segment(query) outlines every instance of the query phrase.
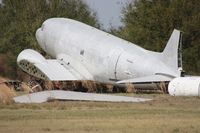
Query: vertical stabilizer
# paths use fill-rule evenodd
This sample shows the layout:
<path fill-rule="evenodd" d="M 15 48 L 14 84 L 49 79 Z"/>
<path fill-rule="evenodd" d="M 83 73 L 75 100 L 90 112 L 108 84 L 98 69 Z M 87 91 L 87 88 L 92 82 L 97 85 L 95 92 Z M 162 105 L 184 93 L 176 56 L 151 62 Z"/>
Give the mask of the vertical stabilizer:
<path fill-rule="evenodd" d="M 175 71 L 179 71 L 179 69 L 182 69 L 182 55 L 181 51 L 182 43 L 182 35 L 180 31 L 175 29 L 174 29 L 173 33 L 171 35 L 170 39 L 169 39 L 167 44 L 163 52 L 162 53 L 163 58 L 163 62 Z"/>

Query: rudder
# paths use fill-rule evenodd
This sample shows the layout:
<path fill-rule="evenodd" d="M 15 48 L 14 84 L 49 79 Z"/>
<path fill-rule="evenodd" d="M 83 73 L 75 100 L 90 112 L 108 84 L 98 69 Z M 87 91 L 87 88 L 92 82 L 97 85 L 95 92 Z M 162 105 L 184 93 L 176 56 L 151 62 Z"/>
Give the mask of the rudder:
<path fill-rule="evenodd" d="M 174 29 L 173 33 L 171 35 L 170 39 L 169 39 L 165 48 L 163 52 L 162 53 L 163 60 L 165 63 L 166 64 L 171 68 L 176 71 L 179 71 L 179 73 L 181 68 L 182 70 L 182 55 L 181 51 L 182 43 L 182 33 L 178 30 Z"/>

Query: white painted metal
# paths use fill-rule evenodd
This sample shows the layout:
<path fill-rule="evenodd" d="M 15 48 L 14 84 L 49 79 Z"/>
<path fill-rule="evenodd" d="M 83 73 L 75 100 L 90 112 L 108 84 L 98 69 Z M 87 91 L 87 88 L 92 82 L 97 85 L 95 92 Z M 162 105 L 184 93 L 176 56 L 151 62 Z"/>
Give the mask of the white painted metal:
<path fill-rule="evenodd" d="M 169 84 L 168 89 L 170 95 L 175 96 L 200 96 L 200 77 L 178 77 L 180 78 L 176 78 L 172 80 Z"/>
<path fill-rule="evenodd" d="M 138 78 L 131 79 L 119 81 L 117 83 L 121 84 L 124 83 L 140 83 L 141 81 L 146 82 L 155 82 L 170 81 L 171 79 L 171 78 L 166 76 L 160 75 L 152 75 L 154 76 L 149 76 Z"/>
<path fill-rule="evenodd" d="M 29 49 L 27 49 L 23 51 L 18 55 L 17 62 L 18 63 L 22 60 L 27 60 L 31 63 L 45 63 L 46 61 L 46 59 L 40 54 L 36 51 Z"/>
<path fill-rule="evenodd" d="M 80 76 L 76 76 L 76 75 L 71 73 L 68 69 L 65 69 L 64 65 L 63 65 L 57 60 L 46 60 L 42 55 L 35 51 L 30 49 L 29 49 L 22 51 L 18 57 L 18 64 L 23 70 L 32 75 L 39 78 L 50 80 L 75 80 L 83 78 Z"/>
<path fill-rule="evenodd" d="M 153 99 L 141 98 L 129 97 L 123 96 L 119 96 L 102 94 L 88 93 L 76 92 L 68 91 L 54 90 L 52 91 L 46 91 L 29 94 L 21 96 L 14 97 L 14 101 L 17 103 L 41 103 L 46 102 L 51 99 L 64 100 L 72 101 L 76 100 L 81 101 L 90 101 L 107 102 L 143 102 L 152 100 Z"/>
<path fill-rule="evenodd" d="M 174 33 L 176 34 L 172 34 L 164 50 L 162 55 L 165 60 L 164 59 L 165 64 L 169 65 L 167 66 L 175 70 L 177 70 L 178 66 L 178 60 L 177 62 L 178 56 L 178 49 L 175 48 L 174 45 L 182 43 L 181 41 L 180 43 L 181 39 L 180 36 L 181 38 L 181 36 L 179 31 L 175 30 Z M 179 39 L 177 39 L 178 37 Z M 179 69 L 181 69 L 180 67 Z M 180 72 L 179 70 L 178 72 Z M 173 45 L 170 45 L 171 44 Z"/>
<path fill-rule="evenodd" d="M 111 50 L 108 56 L 109 59 L 107 68 L 109 69 L 108 71 L 109 79 L 115 81 L 117 78 L 117 73 L 118 75 L 117 71 L 118 73 L 117 68 L 118 64 L 120 56 L 121 56 L 124 51 L 122 49 L 118 48 Z"/>
<path fill-rule="evenodd" d="M 57 57 L 57 58 L 59 61 L 65 68 L 66 69 L 73 75 L 77 78 L 75 79 L 81 80 L 79 79 L 84 79 L 93 80 L 93 78 L 91 74 L 89 72 L 81 63 L 82 62 L 79 62 L 74 59 L 72 59 L 74 58 L 70 56 L 65 54 L 59 54 Z"/>
<path fill-rule="evenodd" d="M 154 80 L 159 77 L 156 75 L 161 75 L 167 78 L 158 79 L 161 81 L 169 81 L 175 77 L 180 77 L 180 72 L 177 65 L 178 59 L 177 55 L 180 36 L 180 31 L 174 30 L 170 39 L 169 40 L 165 49 L 162 53 L 149 51 L 144 49 L 129 42 L 99 30 L 95 28 L 74 20 L 63 18 L 52 18 L 47 20 L 43 23 L 42 27 L 37 30 L 36 35 L 39 44 L 42 48 L 45 51 L 55 59 L 64 64 L 65 69 L 69 72 L 68 74 L 70 78 L 70 74 L 77 78 L 72 78 L 71 80 L 94 80 L 102 82 L 114 82 L 123 80 L 134 81 L 128 79 L 141 79 L 140 82 L 144 82 L 143 77 L 145 78 L 145 82 L 152 81 L 152 76 Z M 18 60 L 19 65 L 22 60 L 23 52 Z M 48 73 L 44 73 L 46 77 L 52 77 Z M 58 72 L 58 77 L 64 73 Z M 58 80 L 55 74 L 55 77 L 50 79 Z M 64 80 L 70 80 L 69 77 Z M 27 61 L 30 60 L 26 57 Z M 54 69 L 55 71 L 59 69 Z M 70 64 L 72 65 L 65 65 Z"/>
<path fill-rule="evenodd" d="M 65 79 L 72 80 L 81 79 L 81 77 L 79 76 L 76 77 L 76 75 L 74 75 L 69 71 L 62 65 L 56 60 L 47 60 L 47 63 L 37 64 L 34 65 L 41 70 L 45 75 L 48 75 L 49 80 L 67 80 Z"/>

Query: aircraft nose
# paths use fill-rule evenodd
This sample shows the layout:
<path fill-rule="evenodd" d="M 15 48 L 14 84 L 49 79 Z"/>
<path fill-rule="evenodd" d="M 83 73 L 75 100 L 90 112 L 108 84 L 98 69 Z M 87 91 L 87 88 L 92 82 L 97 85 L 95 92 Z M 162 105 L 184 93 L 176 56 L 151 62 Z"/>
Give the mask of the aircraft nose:
<path fill-rule="evenodd" d="M 43 50 L 45 50 L 45 47 L 43 33 L 41 32 L 43 32 L 40 27 L 38 30 L 37 28 L 36 34 L 36 38 L 38 42 L 38 43 Z"/>

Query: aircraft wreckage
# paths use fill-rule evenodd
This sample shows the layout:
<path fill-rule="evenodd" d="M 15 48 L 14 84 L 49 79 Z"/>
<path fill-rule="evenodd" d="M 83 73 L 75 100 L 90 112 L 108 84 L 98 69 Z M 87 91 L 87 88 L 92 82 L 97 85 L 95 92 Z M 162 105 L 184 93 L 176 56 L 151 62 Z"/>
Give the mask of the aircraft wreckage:
<path fill-rule="evenodd" d="M 85 24 L 71 19 L 63 18 L 52 18 L 45 21 L 42 25 L 36 32 L 36 38 L 38 43 L 45 52 L 54 59 L 45 59 L 39 52 L 29 49 L 24 50 L 20 53 L 17 59 L 18 66 L 24 71 L 33 76 L 41 79 L 55 81 L 64 81 L 85 80 L 96 81 L 104 83 L 121 84 L 129 83 L 147 86 L 153 83 L 158 83 L 162 82 L 169 83 L 168 91 L 173 95 L 190 95 L 192 90 L 189 88 L 182 89 L 179 85 L 179 81 L 183 84 L 190 80 L 188 83 L 193 84 L 194 79 L 182 77 L 182 60 L 180 50 L 182 37 L 181 32 L 175 29 L 169 39 L 163 52 L 155 52 L 146 50 L 134 44 L 107 33 Z M 193 95 L 198 96 L 200 87 L 199 86 L 200 80 L 197 80 L 198 84 L 194 89 Z"/>

